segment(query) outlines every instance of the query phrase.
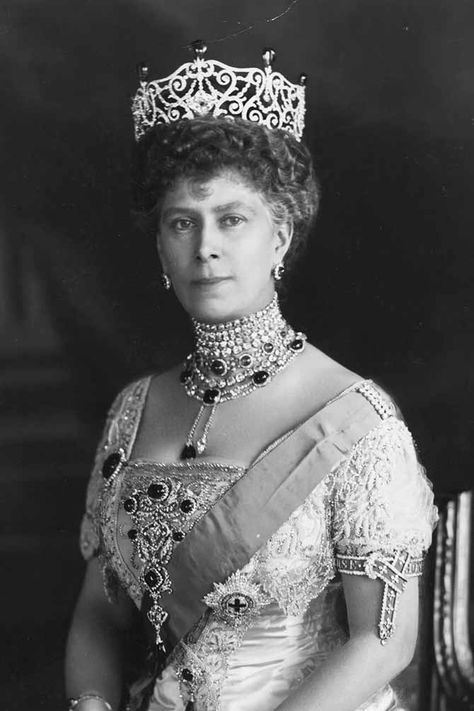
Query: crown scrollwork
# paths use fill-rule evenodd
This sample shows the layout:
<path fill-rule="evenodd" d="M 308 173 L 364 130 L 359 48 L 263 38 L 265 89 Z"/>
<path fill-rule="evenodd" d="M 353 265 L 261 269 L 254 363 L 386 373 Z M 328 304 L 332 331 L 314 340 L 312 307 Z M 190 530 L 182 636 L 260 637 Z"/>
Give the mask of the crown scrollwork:
<path fill-rule="evenodd" d="M 281 73 L 273 71 L 272 65 L 275 59 L 274 49 L 265 49 L 263 53 L 263 68 L 236 68 L 206 57 L 207 46 L 200 40 L 192 44 L 195 59 L 182 65 L 173 73 L 162 79 L 148 81 L 149 70 L 146 64 L 139 65 L 139 75 L 140 85 L 132 103 L 136 140 L 140 139 L 153 125 L 204 116 L 238 118 L 259 123 L 270 129 L 282 129 L 290 132 L 300 141 L 304 128 L 306 75 L 301 76 L 298 84 L 292 83 Z"/>

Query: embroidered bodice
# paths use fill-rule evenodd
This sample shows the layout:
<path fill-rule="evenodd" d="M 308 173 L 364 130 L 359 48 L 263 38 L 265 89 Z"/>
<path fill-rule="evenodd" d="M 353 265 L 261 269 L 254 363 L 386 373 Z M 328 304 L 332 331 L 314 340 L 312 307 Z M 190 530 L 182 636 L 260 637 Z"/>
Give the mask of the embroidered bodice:
<path fill-rule="evenodd" d="M 258 586 L 261 602 L 260 617 L 235 630 L 224 624 L 209 609 L 206 623 L 199 636 L 184 640 L 175 651 L 171 665 L 166 673 L 177 683 L 180 668 L 200 669 L 201 682 L 196 693 L 197 709 L 217 709 L 222 696 L 224 680 L 229 678 L 229 658 L 243 653 L 245 638 L 269 617 L 275 620 L 307 619 L 310 610 L 313 622 L 318 618 L 319 640 L 323 629 L 326 649 L 343 642 L 345 632 L 333 623 L 336 616 L 335 588 L 340 587 L 335 556 L 364 556 L 375 554 L 388 558 L 402 551 L 418 558 L 429 546 L 436 517 L 431 488 L 417 459 L 411 436 L 405 424 L 395 416 L 391 403 L 386 402 L 379 424 L 357 442 L 348 455 L 316 485 L 311 493 L 238 573 L 250 585 Z M 245 472 L 242 468 L 208 463 L 188 462 L 165 465 L 142 460 L 129 461 L 150 379 L 143 379 L 129 386 L 119 395 L 110 411 L 89 484 L 86 509 L 81 532 L 81 549 L 85 559 L 100 554 L 104 566 L 108 592 L 112 598 L 115 586 L 120 585 L 140 607 L 144 592 L 150 589 L 150 570 L 166 576 L 165 564 L 174 541 L 179 541 L 195 523 Z M 122 459 L 109 478 L 104 476 L 103 465 L 110 453 L 119 451 Z M 315 667 L 308 653 L 289 684 L 293 685 Z M 364 386 L 373 398 L 378 391 L 364 380 Z"/>

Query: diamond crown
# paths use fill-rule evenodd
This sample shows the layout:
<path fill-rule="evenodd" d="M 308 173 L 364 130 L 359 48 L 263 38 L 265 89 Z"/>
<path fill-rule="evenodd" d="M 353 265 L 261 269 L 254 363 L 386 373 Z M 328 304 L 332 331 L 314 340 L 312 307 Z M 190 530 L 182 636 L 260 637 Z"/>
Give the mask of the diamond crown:
<path fill-rule="evenodd" d="M 275 52 L 268 48 L 262 53 L 264 68 L 235 68 L 214 60 L 204 58 L 208 47 L 201 41 L 193 42 L 194 60 L 183 64 L 172 74 L 162 79 L 148 81 L 148 68 L 144 63 L 139 66 L 140 85 L 132 103 L 135 131 L 135 137 L 137 141 L 154 125 L 203 116 L 240 118 L 258 123 L 272 129 L 288 130 L 300 141 L 304 127 L 306 75 L 301 75 L 298 84 L 292 83 L 280 73 L 273 71 L 272 64 L 275 59 Z"/>

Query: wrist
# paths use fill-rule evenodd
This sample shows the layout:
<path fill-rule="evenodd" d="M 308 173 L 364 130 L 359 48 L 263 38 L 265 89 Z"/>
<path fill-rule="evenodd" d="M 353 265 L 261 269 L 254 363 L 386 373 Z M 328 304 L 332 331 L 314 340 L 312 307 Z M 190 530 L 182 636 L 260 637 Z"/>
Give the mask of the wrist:
<path fill-rule="evenodd" d="M 83 693 L 78 697 L 69 699 L 68 711 L 113 711 L 112 707 L 108 701 L 105 698 L 98 694 L 92 693 Z"/>

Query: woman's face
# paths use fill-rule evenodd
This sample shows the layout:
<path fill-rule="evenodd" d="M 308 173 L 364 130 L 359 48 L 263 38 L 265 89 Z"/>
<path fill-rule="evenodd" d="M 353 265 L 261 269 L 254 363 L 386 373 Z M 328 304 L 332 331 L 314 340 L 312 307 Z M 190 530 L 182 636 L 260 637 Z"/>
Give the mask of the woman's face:
<path fill-rule="evenodd" d="M 187 312 L 193 317 L 210 323 L 236 319 L 265 307 L 274 295 L 272 268 L 282 260 L 289 246 L 291 235 L 290 224 L 277 225 L 273 223 L 269 209 L 263 197 L 235 171 L 225 171 L 205 181 L 182 179 L 166 194 L 161 211 L 158 235 L 158 248 L 163 268 L 170 278 L 177 297 Z"/>

